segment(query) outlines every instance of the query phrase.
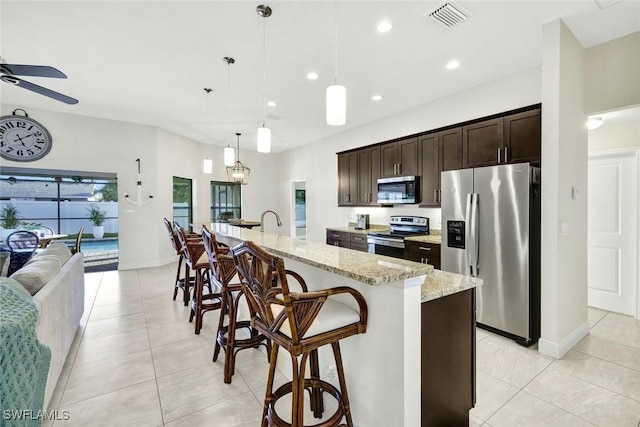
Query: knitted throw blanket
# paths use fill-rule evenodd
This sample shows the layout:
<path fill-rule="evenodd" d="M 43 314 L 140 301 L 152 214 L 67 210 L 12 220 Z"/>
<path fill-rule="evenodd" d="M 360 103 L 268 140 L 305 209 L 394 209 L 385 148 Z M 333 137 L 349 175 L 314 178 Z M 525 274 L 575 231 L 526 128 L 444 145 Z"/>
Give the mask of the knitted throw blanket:
<path fill-rule="evenodd" d="M 32 297 L 19 283 L 11 279 L 1 278 L 0 283 L 0 426 L 40 426 L 42 415 L 45 390 L 51 355 L 50 349 L 39 342 L 36 335 L 37 311 Z"/>

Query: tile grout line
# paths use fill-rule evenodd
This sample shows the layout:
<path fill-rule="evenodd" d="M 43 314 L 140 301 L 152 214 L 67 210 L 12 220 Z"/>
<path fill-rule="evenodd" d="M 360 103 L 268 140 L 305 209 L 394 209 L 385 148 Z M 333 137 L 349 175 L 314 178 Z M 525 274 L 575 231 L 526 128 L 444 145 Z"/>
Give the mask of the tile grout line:
<path fill-rule="evenodd" d="M 166 425 L 164 414 L 160 390 L 158 382 L 158 378 L 153 350 L 151 344 L 151 339 L 149 331 L 149 326 L 147 316 L 147 311 L 144 302 L 144 298 L 142 298 L 142 291 L 140 283 L 140 275 L 139 270 L 136 270 L 136 276 L 138 280 L 138 285 L 141 295 L 141 302 L 145 319 L 145 327 L 147 334 L 147 338 L 149 345 L 149 349 L 153 370 L 158 402 L 159 406 L 161 421 L 160 427 Z"/>

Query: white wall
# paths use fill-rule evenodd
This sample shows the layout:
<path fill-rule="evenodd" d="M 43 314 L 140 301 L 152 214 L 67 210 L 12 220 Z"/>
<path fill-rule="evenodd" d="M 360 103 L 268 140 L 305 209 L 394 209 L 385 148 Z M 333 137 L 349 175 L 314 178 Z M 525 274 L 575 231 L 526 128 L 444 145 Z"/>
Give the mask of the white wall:
<path fill-rule="evenodd" d="M 631 34 L 585 50 L 585 111 L 589 114 L 613 110 L 628 106 L 640 104 L 640 32 Z"/>
<path fill-rule="evenodd" d="M 201 144 L 166 131 L 148 126 L 34 109 L 28 109 L 29 115 L 47 127 L 52 135 L 53 147 L 50 153 L 41 160 L 29 163 L 3 161 L 2 165 L 12 167 L 114 173 L 118 176 L 119 206 L 120 269 L 127 269 L 157 266 L 173 260 L 174 256 L 162 223 L 162 217 L 172 218 L 172 176 L 178 176 L 193 179 L 196 206 L 194 212 L 194 221 L 209 221 L 210 196 L 208 187 L 210 180 L 227 180 L 226 171 L 222 165 L 222 147 Z M 243 216 L 250 219 L 258 219 L 261 212 L 267 209 L 277 209 L 273 161 L 275 156 L 242 151 L 240 159 L 251 168 L 251 177 L 249 185 L 243 188 Z M 139 207 L 126 202 L 123 196 L 125 191 L 136 200 L 137 158 L 141 158 L 142 197 L 147 200 L 149 193 L 154 195 L 153 201 Z M 202 159 L 207 156 L 214 160 L 214 175 L 204 175 L 202 171 Z M 1 115 L 9 115 L 17 106 L 2 104 Z M 271 232 L 285 232 L 283 228 L 276 230 L 274 219 Z"/>
<path fill-rule="evenodd" d="M 600 128 L 588 131 L 588 146 L 590 151 L 595 150 L 602 150 L 615 148 L 636 147 L 640 146 L 640 107 L 635 107 L 598 115 L 604 118 L 604 123 Z"/>
<path fill-rule="evenodd" d="M 587 313 L 587 154 L 586 116 L 584 112 L 584 49 L 561 20 L 557 20 L 543 26 L 542 100 L 543 104 L 542 127 L 542 303 L 541 321 L 542 335 L 539 344 L 539 352 L 560 358 L 588 332 Z M 572 198 L 572 189 L 579 191 L 579 196 Z"/>
<path fill-rule="evenodd" d="M 353 221 L 355 213 L 369 213 L 373 224 L 388 224 L 389 215 L 400 214 L 430 217 L 431 229 L 441 229 L 440 209 L 419 208 L 415 206 L 387 208 L 376 207 L 366 208 L 337 207 L 337 152 L 364 146 L 461 122 L 533 104 L 539 103 L 541 89 L 540 68 L 536 67 L 454 95 L 346 131 L 313 143 L 280 154 L 279 162 L 282 173 L 278 203 L 289 206 L 291 181 L 306 180 L 307 190 L 307 239 L 321 242 L 325 241 L 325 228 L 331 226 L 346 226 L 348 222 Z M 282 209 L 288 216 L 289 209 Z"/>

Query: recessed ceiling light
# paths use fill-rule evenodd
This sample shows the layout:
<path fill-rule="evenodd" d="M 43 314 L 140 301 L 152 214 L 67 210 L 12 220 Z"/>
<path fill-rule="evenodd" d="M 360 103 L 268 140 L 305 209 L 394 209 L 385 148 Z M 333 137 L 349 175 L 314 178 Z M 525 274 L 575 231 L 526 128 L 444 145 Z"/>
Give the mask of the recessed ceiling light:
<path fill-rule="evenodd" d="M 449 70 L 452 70 L 457 68 L 461 65 L 460 64 L 457 60 L 451 60 L 446 64 L 446 68 Z"/>
<path fill-rule="evenodd" d="M 388 21 L 384 20 L 386 21 L 380 21 L 377 26 L 377 31 L 381 33 L 385 33 L 390 31 L 392 28 L 392 24 Z"/>
<path fill-rule="evenodd" d="M 382 96 L 378 94 L 376 94 L 371 97 L 371 99 L 374 101 L 380 101 L 382 98 Z"/>
<path fill-rule="evenodd" d="M 277 105 L 278 104 L 274 101 L 268 101 L 267 104 L 267 106 L 272 107 L 276 107 Z"/>
<path fill-rule="evenodd" d="M 588 119 L 587 123 L 587 127 L 589 130 L 593 130 L 598 128 L 602 126 L 604 122 L 602 118 L 600 117 L 592 117 Z"/>
<path fill-rule="evenodd" d="M 310 80 L 315 80 L 319 78 L 319 75 L 315 72 L 309 72 L 306 77 Z"/>

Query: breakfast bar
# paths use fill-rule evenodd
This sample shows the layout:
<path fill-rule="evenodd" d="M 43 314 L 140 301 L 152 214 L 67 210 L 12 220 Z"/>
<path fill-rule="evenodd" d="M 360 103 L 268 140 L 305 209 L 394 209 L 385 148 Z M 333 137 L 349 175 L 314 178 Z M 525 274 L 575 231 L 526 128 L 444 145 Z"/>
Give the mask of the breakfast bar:
<path fill-rule="evenodd" d="M 369 315 L 366 333 L 346 339 L 341 343 L 345 372 L 354 422 L 356 426 L 404 427 L 430 425 L 430 418 L 437 422 L 439 414 L 459 413 L 468 418 L 469 398 L 463 398 L 461 408 L 448 408 L 452 395 L 473 396 L 475 369 L 474 365 L 475 349 L 473 340 L 475 327 L 474 288 L 481 283 L 477 279 L 436 270 L 430 265 L 256 231 L 223 223 L 206 224 L 220 242 L 233 246 L 245 241 L 253 241 L 268 251 L 283 258 L 286 268 L 298 272 L 306 281 L 310 291 L 338 286 L 349 286 L 361 293 L 367 301 Z M 332 357 L 320 350 L 320 374 L 330 382 L 337 380 Z M 435 382 L 450 374 L 452 378 L 463 376 L 459 386 L 454 381 L 437 396 L 425 396 L 425 390 L 441 389 Z M 278 364 L 290 363 L 286 357 L 278 358 Z M 280 366 L 281 372 L 290 372 L 290 366 Z M 466 361 L 466 369 L 460 369 L 460 360 Z M 460 372 L 440 372 L 444 369 L 460 370 Z M 462 338 L 462 345 L 456 344 L 456 337 Z M 344 299 L 344 304 L 355 304 L 349 299 Z M 453 351 L 468 354 L 448 354 Z"/>

